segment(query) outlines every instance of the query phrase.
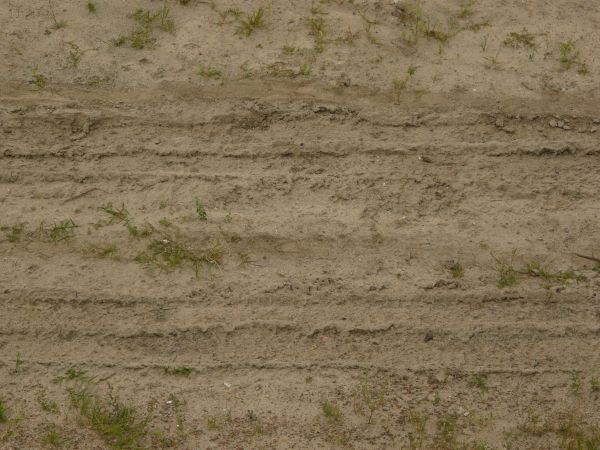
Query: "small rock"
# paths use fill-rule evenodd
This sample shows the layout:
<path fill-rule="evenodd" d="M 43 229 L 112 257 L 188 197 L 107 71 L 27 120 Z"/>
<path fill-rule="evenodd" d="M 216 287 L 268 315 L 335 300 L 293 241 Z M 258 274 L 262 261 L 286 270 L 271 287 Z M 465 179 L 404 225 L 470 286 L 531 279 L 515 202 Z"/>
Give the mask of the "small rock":
<path fill-rule="evenodd" d="M 571 127 L 569 125 L 565 125 L 561 128 L 564 130 L 571 130 Z"/>
<path fill-rule="evenodd" d="M 433 162 L 432 159 L 427 156 L 423 155 L 422 155 L 418 157 L 419 160 L 426 163 L 431 163 Z"/>
<path fill-rule="evenodd" d="M 424 342 L 428 342 L 433 340 L 433 332 L 430 330 L 428 330 L 425 335 L 424 340 Z"/>
<path fill-rule="evenodd" d="M 516 130 L 515 127 L 511 126 L 507 126 L 507 127 L 502 128 L 503 131 L 510 134 L 514 134 Z"/>
<path fill-rule="evenodd" d="M 565 126 L 565 122 L 561 120 L 560 120 L 558 121 L 557 122 L 557 127 L 562 128 Z"/>
<path fill-rule="evenodd" d="M 495 122 L 495 126 L 501 128 L 505 126 L 504 120 L 502 117 L 498 117 Z"/>
<path fill-rule="evenodd" d="M 590 129 L 590 133 L 594 133 L 597 132 L 598 128 L 599 127 L 593 127 Z"/>
<path fill-rule="evenodd" d="M 558 127 L 558 123 L 555 119 L 551 119 L 549 122 L 549 126 L 554 128 Z"/>

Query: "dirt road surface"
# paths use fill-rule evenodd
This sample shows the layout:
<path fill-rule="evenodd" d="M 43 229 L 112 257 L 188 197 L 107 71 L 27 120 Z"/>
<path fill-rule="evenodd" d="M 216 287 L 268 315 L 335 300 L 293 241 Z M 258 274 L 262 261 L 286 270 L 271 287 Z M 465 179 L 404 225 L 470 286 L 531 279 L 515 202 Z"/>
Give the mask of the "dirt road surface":
<path fill-rule="evenodd" d="M 390 1 L 230 1 L 3 0 L 0 13 L 0 449 L 327 449 L 600 449 L 600 264 L 594 258 L 600 256 L 600 13 L 595 2 L 566 0 Z"/>

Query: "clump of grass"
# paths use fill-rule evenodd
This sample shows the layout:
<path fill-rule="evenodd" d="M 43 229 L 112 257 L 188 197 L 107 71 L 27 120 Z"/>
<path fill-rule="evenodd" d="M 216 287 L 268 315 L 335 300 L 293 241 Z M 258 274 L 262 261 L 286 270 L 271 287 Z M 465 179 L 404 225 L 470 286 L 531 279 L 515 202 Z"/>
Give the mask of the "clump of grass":
<path fill-rule="evenodd" d="M 458 261 L 454 261 L 449 264 L 448 268 L 453 278 L 462 278 L 464 275 L 464 267 Z"/>
<path fill-rule="evenodd" d="M 169 8 L 165 5 L 160 10 L 153 12 L 143 9 L 137 9 L 131 16 L 136 23 L 136 27 L 127 35 L 121 35 L 112 40 L 112 44 L 118 47 L 128 43 L 132 48 L 141 49 L 153 46 L 157 40 L 152 33 L 153 29 L 156 28 L 166 32 L 173 33 L 175 29 L 175 23 L 171 18 Z"/>
<path fill-rule="evenodd" d="M 86 374 L 88 373 L 84 370 L 82 370 L 71 367 L 65 372 L 65 378 L 71 380 L 88 380 L 90 379 Z"/>
<path fill-rule="evenodd" d="M 440 450 L 455 450 L 458 446 L 457 425 L 456 418 L 449 416 L 443 416 L 437 420 L 436 427 L 436 433 L 433 439 L 433 448 Z"/>
<path fill-rule="evenodd" d="M 358 388 L 356 392 L 357 407 L 356 408 L 359 413 L 367 417 L 367 423 L 371 424 L 374 413 L 383 407 L 386 401 L 386 396 L 388 392 L 388 387 L 387 383 L 381 383 L 377 384 L 364 381 Z"/>
<path fill-rule="evenodd" d="M 590 387 L 593 392 L 600 392 L 600 382 L 596 376 L 592 376 L 590 380 Z"/>
<path fill-rule="evenodd" d="M 114 223 L 119 223 L 124 225 L 130 234 L 134 237 L 145 237 L 149 236 L 153 233 L 154 229 L 150 224 L 146 224 L 141 228 L 133 224 L 130 218 L 129 213 L 124 204 L 122 204 L 120 208 L 113 207 L 111 202 L 98 208 L 110 216 L 107 226 Z"/>
<path fill-rule="evenodd" d="M 72 406 L 77 409 L 80 415 L 93 430 L 111 447 L 115 449 L 133 449 L 142 447 L 142 442 L 146 435 L 148 418 L 140 419 L 136 409 L 123 403 L 111 395 L 104 399 L 92 394 L 86 389 L 70 390 L 69 395 Z"/>
<path fill-rule="evenodd" d="M 247 37 L 251 35 L 258 29 L 264 27 L 264 8 L 260 6 L 257 10 L 251 13 L 247 14 L 246 18 L 240 20 L 240 25 L 238 29 L 239 33 Z"/>
<path fill-rule="evenodd" d="M 58 20 L 55 14 L 55 13 L 52 0 L 48 0 L 50 14 L 53 22 L 53 24 L 51 28 L 56 30 L 64 28 L 67 26 L 67 22 L 63 20 Z"/>
<path fill-rule="evenodd" d="M 207 221 L 207 214 L 205 208 L 203 204 L 199 199 L 195 199 L 195 202 L 197 215 L 201 221 Z"/>
<path fill-rule="evenodd" d="M 65 69 L 71 68 L 75 68 L 79 65 L 81 58 L 84 53 L 79 46 L 72 42 L 66 42 L 70 47 L 69 54 L 67 58 L 67 61 L 64 67 Z"/>
<path fill-rule="evenodd" d="M 47 81 L 44 75 L 40 74 L 34 74 L 33 78 L 34 79 L 30 82 L 37 87 L 37 88 L 42 89 L 46 86 L 47 82 Z"/>
<path fill-rule="evenodd" d="M 470 379 L 468 383 L 470 387 L 476 387 L 480 389 L 482 391 L 486 391 L 488 390 L 487 381 L 487 375 L 483 374 L 474 374 Z"/>
<path fill-rule="evenodd" d="M 6 236 L 9 242 L 19 242 L 21 239 L 24 229 L 24 225 L 20 224 L 16 224 L 18 225 L 8 226 L 4 226 L 0 228 L 1 230 L 6 232 Z"/>
<path fill-rule="evenodd" d="M 221 424 L 216 417 L 210 416 L 207 419 L 207 428 L 210 430 L 218 430 L 222 428 Z"/>
<path fill-rule="evenodd" d="M 582 381 L 581 376 L 579 372 L 574 372 L 576 373 L 573 373 L 571 382 L 571 386 L 570 386 L 573 393 L 573 394 L 577 395 L 581 394 L 582 388 Z"/>
<path fill-rule="evenodd" d="M 96 13 L 97 11 L 97 7 L 95 3 L 91 1 L 88 1 L 86 4 L 87 9 L 89 13 Z"/>
<path fill-rule="evenodd" d="M 172 18 L 170 18 L 168 6 L 164 5 L 163 8 L 158 11 L 157 16 L 158 24 L 158 28 L 166 32 L 173 33 L 175 29 L 175 24 Z"/>
<path fill-rule="evenodd" d="M 572 450 L 594 450 L 600 448 L 600 430 L 595 426 L 589 426 L 586 421 L 574 414 L 569 414 L 561 418 L 556 428 L 556 432 L 561 436 L 561 448 Z"/>
<path fill-rule="evenodd" d="M 136 257 L 135 261 L 146 265 L 159 267 L 162 270 L 166 270 L 179 267 L 185 265 L 192 266 L 197 276 L 202 265 L 211 266 L 220 266 L 222 263 L 223 253 L 221 247 L 217 244 L 212 245 L 203 250 L 196 250 L 189 248 L 169 237 L 154 240 L 148 245 L 147 250 Z"/>
<path fill-rule="evenodd" d="M 571 40 L 561 43 L 559 48 L 560 54 L 559 60 L 563 66 L 565 70 L 569 70 L 576 65 L 578 73 L 583 74 L 589 73 L 589 69 L 586 63 L 581 61 L 580 56 L 580 52 L 576 48 L 574 43 Z"/>
<path fill-rule="evenodd" d="M 62 435 L 61 429 L 55 424 L 52 423 L 47 425 L 45 434 L 42 439 L 42 443 L 50 445 L 54 447 L 60 447 L 64 444 L 65 440 Z"/>
<path fill-rule="evenodd" d="M 460 6 L 460 10 L 458 14 L 458 18 L 465 19 L 471 17 L 473 14 L 473 7 L 475 3 L 476 0 L 468 0 L 463 2 Z"/>
<path fill-rule="evenodd" d="M 549 281 L 553 280 L 558 281 L 574 280 L 579 281 L 585 281 L 585 277 L 576 273 L 574 270 L 570 270 L 554 272 L 551 272 L 546 269 L 537 261 L 532 261 L 527 263 L 525 269 L 523 273 L 530 276 L 542 278 Z"/>
<path fill-rule="evenodd" d="M 63 241 L 68 240 L 74 237 L 74 230 L 78 227 L 73 220 L 69 218 L 63 221 L 53 225 L 52 227 L 47 229 L 42 226 L 41 228 L 43 232 L 46 236 L 49 241 L 53 243 L 58 243 Z"/>
<path fill-rule="evenodd" d="M 309 27 L 309 33 L 314 39 L 314 48 L 316 53 L 321 53 L 325 50 L 325 45 L 326 29 L 324 19 L 321 17 L 313 17 L 306 20 Z"/>
<path fill-rule="evenodd" d="M 413 65 L 410 65 L 407 70 L 406 76 L 401 79 L 394 79 L 392 82 L 392 88 L 394 95 L 394 101 L 399 104 L 402 93 L 407 89 L 408 84 L 415 74 L 417 70 L 417 67 Z"/>
<path fill-rule="evenodd" d="M 0 397 L 0 423 L 6 423 L 8 420 L 8 413 L 7 408 L 3 400 Z"/>
<path fill-rule="evenodd" d="M 116 244 L 106 244 L 108 245 L 96 246 L 93 245 L 89 247 L 89 251 L 95 256 L 99 258 L 116 258 L 118 252 Z"/>
<path fill-rule="evenodd" d="M 322 411 L 325 417 L 328 421 L 338 423 L 342 421 L 342 414 L 338 406 L 334 403 L 328 401 L 324 401 L 321 405 Z"/>
<path fill-rule="evenodd" d="M 216 68 L 204 66 L 200 66 L 198 70 L 198 75 L 202 77 L 211 78 L 220 78 L 222 74 L 221 70 L 220 70 Z"/>
<path fill-rule="evenodd" d="M 164 227 L 168 227 L 171 226 L 171 222 L 165 217 L 163 217 L 163 218 L 159 220 L 159 224 Z"/>
<path fill-rule="evenodd" d="M 46 390 L 41 390 L 37 396 L 37 400 L 40 406 L 44 411 L 52 413 L 58 413 L 58 407 L 57 403 L 47 397 L 47 393 Z"/>
<path fill-rule="evenodd" d="M 354 32 L 353 32 L 349 29 L 340 37 L 336 38 L 336 42 L 342 43 L 348 45 L 354 45 L 356 40 L 357 39 L 358 39 L 360 35 L 360 31 Z"/>
<path fill-rule="evenodd" d="M 423 26 L 421 31 L 424 36 L 438 41 L 442 43 L 446 43 L 452 36 L 449 32 L 442 31 L 436 28 L 431 27 L 429 23 L 425 22 Z"/>
<path fill-rule="evenodd" d="M 135 225 L 130 222 L 127 222 L 126 227 L 128 231 L 132 236 L 137 238 L 150 236 L 153 233 L 154 229 L 150 224 L 146 223 L 141 228 Z"/>
<path fill-rule="evenodd" d="M 535 39 L 535 35 L 531 33 L 524 27 L 521 32 L 512 32 L 508 34 L 504 41 L 504 45 L 514 48 L 528 48 L 532 49 L 536 47 Z"/>
<path fill-rule="evenodd" d="M 427 424 L 429 417 L 416 411 L 410 410 L 408 416 L 408 421 L 411 426 L 412 430 L 408 434 L 409 441 L 411 449 L 425 449 L 424 445 L 427 438 Z"/>
<path fill-rule="evenodd" d="M 166 374 L 171 375 L 179 375 L 188 376 L 193 372 L 193 368 L 186 366 L 179 366 L 175 367 L 164 367 L 163 369 Z"/>
<path fill-rule="evenodd" d="M 576 51 L 574 43 L 571 41 L 561 42 L 559 50 L 560 50 L 560 61 L 568 70 L 578 57 L 578 52 Z"/>
<path fill-rule="evenodd" d="M 122 204 L 120 208 L 114 208 L 110 202 L 106 204 L 101 206 L 98 209 L 104 212 L 110 216 L 109 223 L 110 224 L 117 222 L 118 223 L 125 223 L 129 221 L 129 213 L 124 204 Z"/>
<path fill-rule="evenodd" d="M 511 262 L 503 261 L 491 254 L 497 264 L 497 270 L 499 274 L 499 278 L 497 284 L 498 288 L 503 288 L 513 286 L 517 284 L 517 272 L 514 268 Z M 515 254 L 513 251 L 513 258 Z"/>
<path fill-rule="evenodd" d="M 15 365 L 13 369 L 10 369 L 9 373 L 15 375 L 13 374 L 18 374 L 23 372 L 24 370 L 22 366 L 23 366 L 23 361 L 22 361 L 20 353 L 17 353 L 15 361 Z"/>

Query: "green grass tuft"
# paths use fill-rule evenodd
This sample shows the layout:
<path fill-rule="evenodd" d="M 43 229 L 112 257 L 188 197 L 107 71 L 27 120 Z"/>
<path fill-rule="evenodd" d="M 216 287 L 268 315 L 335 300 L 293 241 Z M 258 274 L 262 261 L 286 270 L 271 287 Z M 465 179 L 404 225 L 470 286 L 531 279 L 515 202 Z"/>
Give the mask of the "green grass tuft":
<path fill-rule="evenodd" d="M 248 37 L 252 34 L 258 29 L 264 27 L 264 8 L 260 7 L 255 11 L 247 15 L 245 19 L 240 20 L 240 25 L 238 31 L 244 36 Z"/>
<path fill-rule="evenodd" d="M 322 411 L 326 419 L 332 422 L 341 422 L 342 418 L 342 414 L 338 406 L 334 403 L 328 401 L 324 401 L 321 405 Z"/>
<path fill-rule="evenodd" d="M 147 433 L 148 418 L 141 419 L 134 408 L 123 403 L 111 395 L 104 399 L 92 394 L 86 389 L 70 390 L 69 395 L 72 406 L 77 409 L 80 415 L 88 425 L 92 429 L 112 448 L 118 450 L 143 448 L 143 440 Z"/>
<path fill-rule="evenodd" d="M 0 397 L 0 423 L 6 423 L 8 420 L 8 414 L 6 406 L 3 400 Z"/>
<path fill-rule="evenodd" d="M 179 366 L 175 367 L 164 367 L 163 369 L 166 374 L 171 375 L 179 375 L 188 376 L 193 372 L 193 368 L 186 366 Z"/>
<path fill-rule="evenodd" d="M 195 201 L 197 215 L 201 221 L 207 221 L 207 214 L 204 205 L 199 201 L 201 200 L 197 199 Z"/>

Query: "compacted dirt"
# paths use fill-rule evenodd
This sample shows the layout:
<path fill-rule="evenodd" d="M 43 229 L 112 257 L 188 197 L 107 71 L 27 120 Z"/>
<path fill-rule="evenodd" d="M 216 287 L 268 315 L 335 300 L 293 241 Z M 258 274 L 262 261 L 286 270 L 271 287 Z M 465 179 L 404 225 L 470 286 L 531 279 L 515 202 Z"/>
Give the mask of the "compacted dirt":
<path fill-rule="evenodd" d="M 295 1 L 181 2 L 137 1 L 3 1 L 0 7 L 0 406 L 0 449 L 248 448 L 549 449 L 600 449 L 600 263 L 600 83 L 598 54 L 600 13 L 593 1 Z"/>

